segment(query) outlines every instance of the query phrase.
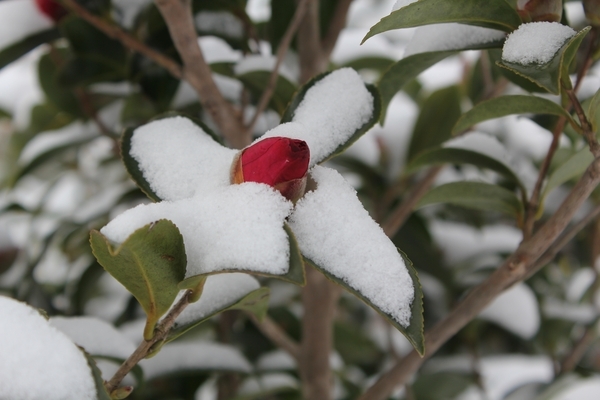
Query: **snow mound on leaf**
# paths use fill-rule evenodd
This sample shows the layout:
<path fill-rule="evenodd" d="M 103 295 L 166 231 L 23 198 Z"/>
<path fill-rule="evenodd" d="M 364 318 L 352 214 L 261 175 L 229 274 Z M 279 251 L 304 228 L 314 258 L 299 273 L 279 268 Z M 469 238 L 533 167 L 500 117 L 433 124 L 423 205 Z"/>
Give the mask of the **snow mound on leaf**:
<path fill-rule="evenodd" d="M 544 64 L 549 62 L 552 58 L 567 41 L 577 33 L 570 27 L 554 22 L 534 22 L 520 25 L 518 29 L 513 32 L 508 36 L 503 48 L 502 57 L 504 61 L 525 65 L 532 64 Z"/>
<path fill-rule="evenodd" d="M 96 391 L 90 368 L 84 355 L 66 335 L 50 325 L 38 311 L 28 305 L 4 296 L 0 296 L 0 340 L 2 351 L 2 362 L 0 362 L 0 398 L 5 399 L 33 400 L 44 399 L 51 400 L 74 399 L 96 399 Z"/>

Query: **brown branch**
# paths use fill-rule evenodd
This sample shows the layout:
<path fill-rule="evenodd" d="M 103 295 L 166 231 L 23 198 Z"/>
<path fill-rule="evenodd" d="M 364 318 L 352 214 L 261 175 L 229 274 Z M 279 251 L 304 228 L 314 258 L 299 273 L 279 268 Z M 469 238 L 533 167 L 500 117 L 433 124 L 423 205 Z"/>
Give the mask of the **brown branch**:
<path fill-rule="evenodd" d="M 253 313 L 247 313 L 254 325 L 268 338 L 276 345 L 288 353 L 298 362 L 300 355 L 300 345 L 287 335 L 287 334 L 278 324 L 266 315 L 260 322 Z"/>
<path fill-rule="evenodd" d="M 86 9 L 80 5 L 74 0 L 60 0 L 64 6 L 105 34 L 109 37 L 119 41 L 126 47 L 143 55 L 150 59 L 168 71 L 177 79 L 182 79 L 183 75 L 183 69 L 177 62 L 165 55 L 151 48 L 116 25 L 110 23 L 104 19 L 91 13 Z"/>
<path fill-rule="evenodd" d="M 339 35 L 346 24 L 346 19 L 352 0 L 339 0 L 336 5 L 336 8 L 333 16 L 329 24 L 329 27 L 324 37 L 321 42 L 321 47 L 325 58 L 329 58 L 337 42 Z"/>
<path fill-rule="evenodd" d="M 540 268 L 540 264 L 536 262 L 547 251 L 574 216 L 579 207 L 583 204 L 600 181 L 600 158 L 596 158 L 588 168 L 552 217 L 529 239 L 521 243 L 518 249 L 493 273 L 483 282 L 471 290 L 457 305 L 446 318 L 436 324 L 425 336 L 425 343 L 426 353 L 422 359 L 414 350 L 397 363 L 360 397 L 359 400 L 382 400 L 398 385 L 405 383 L 427 358 L 431 357 L 443 344 L 474 318 L 502 292 L 514 284 L 523 280 L 535 272 L 535 268 Z"/>
<path fill-rule="evenodd" d="M 596 340 L 597 336 L 597 332 L 595 326 L 598 321 L 594 321 L 593 325 L 587 326 L 583 334 L 575 344 L 573 348 L 569 354 L 562 361 L 560 369 L 560 373 L 563 374 L 572 371 L 577 365 L 586 353 L 590 345 Z"/>
<path fill-rule="evenodd" d="M 328 63 L 328 59 L 322 51 L 320 40 L 319 13 L 319 2 L 316 0 L 310 0 L 307 5 L 307 9 L 298 30 L 298 51 L 300 66 L 300 83 L 303 84 L 319 73 L 326 71 Z"/>
<path fill-rule="evenodd" d="M 184 63 L 183 76 L 197 92 L 202 106 L 208 113 L 220 130 L 223 136 L 232 147 L 242 148 L 248 145 L 252 139 L 245 132 L 240 115 L 223 96 L 214 82 L 210 68 L 206 62 L 198 43 L 192 12 L 190 0 L 155 0 L 156 5 L 164 18 L 175 46 Z"/>
<path fill-rule="evenodd" d="M 388 218 L 382 225 L 383 230 L 389 237 L 393 237 L 404 223 L 411 213 L 418 202 L 426 193 L 434 182 L 437 176 L 444 167 L 443 165 L 430 168 L 426 174 L 415 186 L 407 197 L 397 208 L 393 210 L 391 214 Z"/>
<path fill-rule="evenodd" d="M 311 0 L 300 0 L 293 17 L 282 39 L 279 44 L 276 55 L 276 62 L 270 76 L 266 87 L 260 99 L 257 107 L 252 119 L 246 129 L 246 134 L 251 136 L 255 125 L 263 111 L 265 110 L 275 90 L 279 74 L 279 69 L 288 50 L 294 35 L 298 29 L 303 18 L 308 4 Z"/>
<path fill-rule="evenodd" d="M 572 89 L 567 89 L 566 92 L 577 115 L 581 126 L 583 131 L 583 135 L 589 146 L 590 150 L 595 157 L 598 157 L 600 154 L 600 145 L 598 144 L 594 130 L 592 128 L 591 124 L 587 118 L 581 104 L 577 98 L 575 91 Z"/>
<path fill-rule="evenodd" d="M 189 298 L 193 291 L 187 290 L 178 302 L 173 306 L 169 312 L 160 322 L 155 328 L 153 338 L 148 341 L 144 340 L 125 362 L 121 366 L 109 381 L 104 384 L 109 394 L 112 393 L 118 386 L 124 378 L 141 360 L 147 356 L 152 349 L 154 345 L 160 342 L 166 337 L 179 314 L 190 304 Z"/>

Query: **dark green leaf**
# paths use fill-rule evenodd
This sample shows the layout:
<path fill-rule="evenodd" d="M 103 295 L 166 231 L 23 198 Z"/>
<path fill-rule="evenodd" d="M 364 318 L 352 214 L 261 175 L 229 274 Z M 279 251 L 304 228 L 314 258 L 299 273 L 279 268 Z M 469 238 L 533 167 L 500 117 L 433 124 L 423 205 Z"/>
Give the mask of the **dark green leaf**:
<path fill-rule="evenodd" d="M 51 29 L 42 31 L 29 36 L 22 40 L 0 50 L 0 69 L 11 63 L 35 48 L 41 45 L 55 40 L 61 37 L 58 29 L 53 28 Z"/>
<path fill-rule="evenodd" d="M 453 129 L 453 134 L 457 134 L 480 122 L 513 114 L 547 114 L 567 117 L 571 124 L 576 125 L 576 123 L 568 112 L 559 105 L 550 100 L 535 96 L 521 95 L 508 95 L 484 101 L 476 105 L 470 110 L 461 116 Z"/>
<path fill-rule="evenodd" d="M 447 163 L 456 164 L 470 164 L 482 168 L 486 168 L 495 171 L 518 185 L 521 190 L 525 194 L 525 186 L 511 168 L 502 162 L 484 154 L 471 150 L 449 147 L 432 149 L 422 153 L 415 157 L 405 168 L 404 173 L 407 174 L 412 173 L 419 169 L 429 165 L 438 165 Z"/>
<path fill-rule="evenodd" d="M 269 104 L 269 106 L 281 115 L 285 110 L 297 89 L 296 85 L 283 76 L 279 75 L 276 83 L 275 90 Z M 270 71 L 253 71 L 237 76 L 237 77 L 258 99 L 267 87 L 271 73 Z"/>
<path fill-rule="evenodd" d="M 63 111 L 72 115 L 84 118 L 85 116 L 80 105 L 79 100 L 67 86 L 59 82 L 59 69 L 52 57 L 48 54 L 41 57 L 38 66 L 38 70 L 40 85 L 49 101 Z M 66 57 L 66 52 L 58 52 L 64 57 Z"/>
<path fill-rule="evenodd" d="M 587 117 L 592 126 L 593 129 L 596 134 L 600 134 L 600 89 L 594 95 L 591 100 L 588 106 L 587 113 Z"/>
<path fill-rule="evenodd" d="M 97 366 L 95 360 L 88 354 L 82 349 L 80 349 L 84 355 L 90 368 L 93 377 L 96 390 L 97 400 L 112 400 L 104 385 L 104 380 L 101 372 Z"/>
<path fill-rule="evenodd" d="M 413 27 L 430 24 L 456 22 L 502 30 L 511 32 L 521 24 L 521 20 L 517 12 L 504 0 L 490 0 L 483 2 L 479 0 L 420 0 L 400 9 L 383 18 L 371 28 L 362 42 L 375 35 L 389 30 Z"/>
<path fill-rule="evenodd" d="M 416 271 L 412 263 L 403 252 L 398 249 L 398 251 L 402 257 L 412 280 L 415 292 L 413 301 L 411 307 L 411 314 L 410 325 L 406 328 L 401 325 L 390 315 L 383 312 L 366 297 L 350 286 L 344 281 L 334 276 L 325 269 L 319 266 L 305 257 L 305 261 L 325 275 L 329 279 L 343 287 L 344 289 L 353 294 L 383 316 L 390 323 L 403 334 L 414 347 L 419 354 L 423 355 L 425 350 L 424 343 L 423 295 L 421 285 Z"/>
<path fill-rule="evenodd" d="M 590 31 L 591 27 L 586 27 L 579 32 L 569 40 L 562 46 L 548 63 L 542 64 L 530 64 L 526 65 L 514 63 L 503 60 L 498 61 L 497 65 L 511 71 L 516 74 L 526 78 L 540 87 L 553 94 L 559 94 L 561 91 L 561 80 L 568 88 L 570 85 L 570 80 L 568 74 L 568 69 L 575 56 L 577 50 L 586 34 Z"/>
<path fill-rule="evenodd" d="M 384 71 L 388 69 L 393 63 L 394 65 L 395 60 L 389 58 L 383 57 L 372 56 L 370 57 L 364 57 L 355 59 L 347 62 L 343 64 L 343 67 L 348 67 L 352 68 L 356 70 L 367 69 L 380 71 Z"/>
<path fill-rule="evenodd" d="M 466 390 L 468 386 L 474 383 L 474 379 L 468 375 L 455 372 L 439 372 L 430 374 L 420 374 L 416 380 L 412 385 L 412 389 L 419 400 L 429 400 L 454 399 Z"/>
<path fill-rule="evenodd" d="M 460 92 L 457 86 L 451 86 L 432 93 L 430 97 L 425 101 L 422 107 L 414 129 L 409 147 L 407 159 L 410 161 L 420 153 L 431 148 L 438 146 L 451 137 L 452 129 L 459 118 L 461 114 L 460 102 L 461 100 Z"/>
<path fill-rule="evenodd" d="M 561 165 L 552 172 L 544 188 L 542 198 L 543 198 L 554 189 L 573 178 L 581 175 L 593 161 L 594 157 L 587 147 L 577 152 L 570 157 Z"/>
<path fill-rule="evenodd" d="M 166 339 L 166 342 L 172 341 L 183 334 L 214 316 L 222 312 L 229 310 L 241 310 L 249 312 L 255 315 L 258 319 L 262 319 L 266 315 L 270 292 L 270 288 L 262 287 L 255 290 L 238 299 L 232 300 L 232 302 L 223 306 L 223 307 L 208 314 L 197 315 L 197 319 L 181 324 L 176 321 L 173 327 L 170 331 Z"/>
<path fill-rule="evenodd" d="M 429 52 L 412 55 L 401 60 L 391 66 L 383 75 L 380 81 L 377 85 L 381 93 L 382 105 L 381 123 L 384 122 L 388 107 L 391 100 L 397 92 L 401 90 L 406 84 L 418 76 L 422 72 L 433 65 L 447 57 L 457 53 L 454 51 L 446 51 L 444 52 Z"/>
<path fill-rule="evenodd" d="M 429 205 L 445 203 L 460 206 L 467 208 L 486 211 L 496 211 L 510 215 L 520 219 L 523 213 L 523 205 L 513 192 L 496 185 L 480 182 L 467 182 L 466 181 L 449 183 L 436 187 L 423 196 L 415 208 L 416 209 L 422 208 Z"/>
<path fill-rule="evenodd" d="M 183 239 L 177 227 L 171 222 L 167 220 L 160 220 L 143 227 L 132 233 L 125 242 L 121 244 L 115 249 L 99 231 L 92 231 L 90 241 L 94 255 L 103 268 L 108 272 L 132 293 L 147 314 L 147 321 L 143 336 L 147 341 L 152 337 L 154 327 L 159 318 L 169 309 L 179 291 L 178 286 L 179 282 L 185 278 L 186 258 Z"/>

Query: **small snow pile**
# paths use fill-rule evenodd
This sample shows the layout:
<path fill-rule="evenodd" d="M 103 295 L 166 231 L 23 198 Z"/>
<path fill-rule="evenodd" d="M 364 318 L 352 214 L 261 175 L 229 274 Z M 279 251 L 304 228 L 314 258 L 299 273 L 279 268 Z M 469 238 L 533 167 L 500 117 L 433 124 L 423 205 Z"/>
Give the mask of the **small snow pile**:
<path fill-rule="evenodd" d="M 53 24 L 52 20 L 41 12 L 39 10 L 33 0 L 29 1 L 9 0 L 0 2 L 0 49 L 5 48 L 15 43 L 41 31 L 52 28 Z"/>
<path fill-rule="evenodd" d="M 438 51 L 446 51 L 463 49 L 494 42 L 504 39 L 505 33 L 499 30 L 456 23 L 445 23 L 441 24 L 428 25 L 417 28 L 404 53 L 404 57 L 420 53 Z"/>
<path fill-rule="evenodd" d="M 39 399 L 55 400 L 68 399 L 96 399 L 96 390 L 91 371 L 86 359 L 83 354 L 67 336 L 49 324 L 39 312 L 28 305 L 4 296 L 0 296 L 0 346 L 2 357 L 0 364 L 0 399 L 34 400 Z"/>
<path fill-rule="evenodd" d="M 524 65 L 535 64 L 544 64 L 549 62 L 552 58 L 566 42 L 569 39 L 575 35 L 576 31 L 569 27 L 556 22 L 534 22 L 520 25 L 518 29 L 509 35 L 503 47 L 502 58 L 505 61 Z"/>

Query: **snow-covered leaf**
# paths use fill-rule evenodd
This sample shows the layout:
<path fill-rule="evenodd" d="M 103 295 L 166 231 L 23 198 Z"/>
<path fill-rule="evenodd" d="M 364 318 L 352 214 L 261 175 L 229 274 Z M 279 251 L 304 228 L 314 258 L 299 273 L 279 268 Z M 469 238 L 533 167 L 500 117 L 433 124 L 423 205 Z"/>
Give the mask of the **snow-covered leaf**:
<path fill-rule="evenodd" d="M 375 35 L 389 30 L 413 27 L 423 25 L 456 22 L 496 29 L 510 32 L 515 29 L 521 24 L 521 20 L 517 12 L 504 0 L 490 0 L 483 2 L 476 0 L 456 0 L 452 1 L 442 0 L 420 0 L 395 11 L 383 18 L 371 28 L 362 42 Z"/>
<path fill-rule="evenodd" d="M 573 126 L 577 125 L 569 113 L 561 106 L 549 100 L 540 97 L 523 95 L 507 95 L 481 102 L 460 117 L 453 129 L 453 134 L 457 134 L 481 122 L 492 119 L 514 114 L 544 114 L 561 116 L 566 117 Z"/>
<path fill-rule="evenodd" d="M 311 153 L 310 166 L 321 163 L 342 152 L 358 139 L 378 121 L 381 110 L 381 102 L 379 94 L 376 88 L 370 85 L 366 85 L 355 71 L 349 68 L 344 68 L 319 75 L 303 86 L 291 101 L 282 118 L 282 124 L 266 133 L 262 138 L 281 136 L 304 140 L 309 146 Z"/>
<path fill-rule="evenodd" d="M 152 337 L 155 324 L 162 315 L 169 309 L 179 290 L 177 285 L 185 277 L 186 263 L 186 254 L 182 237 L 176 225 L 167 220 L 159 220 L 136 230 L 124 241 L 115 248 L 104 235 L 97 231 L 92 231 L 90 241 L 94 255 L 107 272 L 124 285 L 137 299 L 147 315 L 147 324 L 144 331 L 144 338 L 148 340 Z"/>
<path fill-rule="evenodd" d="M 202 295 L 198 301 L 189 305 L 177 318 L 173 327 L 168 336 L 167 341 L 172 340 L 217 314 L 227 310 L 243 310 L 255 314 L 260 320 L 267 312 L 270 288 L 260 288 L 256 279 L 246 274 L 236 273 L 210 275 L 206 281 Z"/>
<path fill-rule="evenodd" d="M 516 195 L 511 191 L 496 185 L 480 182 L 470 182 L 462 181 L 445 184 L 434 188 L 425 194 L 414 208 L 418 209 L 426 206 L 435 204 L 446 203 L 473 209 L 488 211 L 495 211 L 507 214 L 520 220 L 523 214 L 523 205 Z"/>
<path fill-rule="evenodd" d="M 45 399 L 52 400 L 69 399 L 96 400 L 98 395 L 90 367 L 83 353 L 67 336 L 50 325 L 38 310 L 18 301 L 4 296 L 0 296 L 0 318 L 2 325 L 0 332 L 0 342 L 2 346 L 2 361 L 0 365 L 0 399 Z"/>
<path fill-rule="evenodd" d="M 564 43 L 554 54 L 549 61 L 542 63 L 532 62 L 527 64 L 514 61 L 509 61 L 505 59 L 505 54 L 508 48 L 520 46 L 520 41 L 513 44 L 507 39 L 503 52 L 503 59 L 496 64 L 501 67 L 509 70 L 533 82 L 545 90 L 553 94 L 559 94 L 561 91 L 561 84 L 569 88 L 571 84 L 568 73 L 568 69 L 575 56 L 578 49 L 587 33 L 590 31 L 591 27 L 586 27 Z M 522 39 L 526 42 L 527 38 Z"/>
<path fill-rule="evenodd" d="M 422 295 L 417 276 L 409 261 L 400 253 L 378 225 L 369 215 L 356 196 L 356 192 L 336 171 L 322 167 L 315 167 L 310 174 L 317 184 L 317 190 L 307 193 L 297 204 L 290 218 L 290 226 L 296 236 L 303 255 L 308 262 L 344 288 L 357 296 L 383 315 L 408 338 L 419 352 L 423 352 L 423 323 L 421 299 Z"/>

